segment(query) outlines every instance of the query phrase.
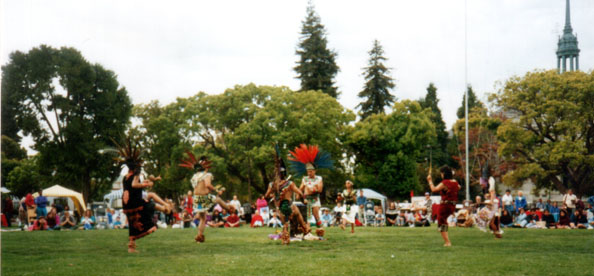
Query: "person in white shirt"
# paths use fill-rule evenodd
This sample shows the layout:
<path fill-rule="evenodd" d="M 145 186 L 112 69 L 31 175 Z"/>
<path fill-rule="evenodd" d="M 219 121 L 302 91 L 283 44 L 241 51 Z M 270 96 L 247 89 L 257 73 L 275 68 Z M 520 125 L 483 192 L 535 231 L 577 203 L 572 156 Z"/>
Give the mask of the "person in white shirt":
<path fill-rule="evenodd" d="M 504 210 L 505 209 L 511 214 L 513 214 L 514 213 L 513 198 L 509 189 L 507 189 L 505 193 L 506 194 L 502 196 L 502 202 L 504 206 Z"/>
<path fill-rule="evenodd" d="M 563 203 L 567 206 L 569 214 L 573 214 L 574 211 L 576 207 L 577 199 L 576 195 L 574 194 L 573 193 L 572 189 L 569 189 L 567 193 L 563 197 Z"/>
<path fill-rule="evenodd" d="M 241 204 L 239 200 L 238 199 L 237 195 L 234 195 L 233 198 L 234 199 L 230 201 L 230 205 L 234 206 L 236 210 L 240 212 L 239 216 L 243 215 L 242 212 Z"/>

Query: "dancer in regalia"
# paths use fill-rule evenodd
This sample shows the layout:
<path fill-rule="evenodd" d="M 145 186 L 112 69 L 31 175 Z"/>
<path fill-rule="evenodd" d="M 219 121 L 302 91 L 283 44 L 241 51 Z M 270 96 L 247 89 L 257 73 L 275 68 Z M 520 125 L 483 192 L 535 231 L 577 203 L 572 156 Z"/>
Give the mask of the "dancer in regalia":
<path fill-rule="evenodd" d="M 476 214 L 474 214 L 474 219 L 478 228 L 482 231 L 487 232 L 488 230 L 494 234 L 495 238 L 502 238 L 502 234 L 503 232 L 500 227 L 500 222 L 501 212 L 499 208 L 499 200 L 496 196 L 495 191 L 495 181 L 491 177 L 490 182 L 489 193 L 485 195 L 486 198 L 485 202 L 485 206 L 478 210 Z"/>
<path fill-rule="evenodd" d="M 321 204 L 319 195 L 323 192 L 323 180 L 321 176 L 316 175 L 316 169 L 325 168 L 333 169 L 333 162 L 330 157 L 330 154 L 319 150 L 318 146 L 309 146 L 302 144 L 298 147 L 296 147 L 294 151 L 290 152 L 291 156 L 289 159 L 291 163 L 291 167 L 295 172 L 297 177 L 307 173 L 307 175 L 302 178 L 302 182 L 299 188 L 304 194 L 308 212 L 307 217 L 308 223 L 312 213 L 315 219 L 318 229 L 316 232 L 319 236 L 323 236 L 324 232 L 319 216 L 319 212 Z"/>
<path fill-rule="evenodd" d="M 196 212 L 198 213 L 200 222 L 198 229 L 198 233 L 194 240 L 198 243 L 201 243 L 205 241 L 204 231 L 206 226 L 206 213 L 211 207 L 218 203 L 221 207 L 225 209 L 230 213 L 235 212 L 233 206 L 227 205 L 219 196 L 225 189 L 218 185 L 216 187 L 212 185 L 213 175 L 207 171 L 211 168 L 211 161 L 208 160 L 206 156 L 202 156 L 198 161 L 191 152 L 187 151 L 189 159 L 183 160 L 180 166 L 192 169 L 196 172 L 191 179 L 191 183 L 194 189 L 193 203 Z"/>
<path fill-rule="evenodd" d="M 342 217 L 341 225 L 341 229 L 344 230 L 347 223 L 351 225 L 351 233 L 354 233 L 355 225 L 355 217 L 359 210 L 358 206 L 356 203 L 356 196 L 357 198 L 356 192 L 353 188 L 353 184 L 349 179 L 345 183 L 345 188 L 341 195 L 344 200 L 344 205 L 345 211 Z"/>
<path fill-rule="evenodd" d="M 432 192 L 440 192 L 441 196 L 441 200 L 437 217 L 439 230 L 444 241 L 444 246 L 449 247 L 451 244 L 448 234 L 448 227 L 447 218 L 455 212 L 455 207 L 458 196 L 458 191 L 460 190 L 460 186 L 455 179 L 454 180 L 452 170 L 447 166 L 441 167 L 441 171 L 442 182 L 435 187 L 430 174 L 426 177 Z"/>
<path fill-rule="evenodd" d="M 275 180 L 270 184 L 265 196 L 265 198 L 273 197 L 276 208 L 279 212 L 281 221 L 283 225 L 283 231 L 281 235 L 282 243 L 288 245 L 290 242 L 289 226 L 292 221 L 296 221 L 304 230 L 304 235 L 308 235 L 311 230 L 309 226 L 303 218 L 297 206 L 292 204 L 292 200 L 295 193 L 302 197 L 303 197 L 302 191 L 290 180 L 290 176 L 287 177 L 287 172 L 284 161 L 281 157 L 277 145 L 276 149 L 275 160 Z"/>
<path fill-rule="evenodd" d="M 145 200 L 142 194 L 143 188 L 152 187 L 154 181 L 159 180 L 160 177 L 156 178 L 152 177 L 143 181 L 139 180 L 143 162 L 140 157 L 141 151 L 138 147 L 137 143 L 128 138 L 127 144 L 122 147 L 117 144 L 120 157 L 118 160 L 121 164 L 125 164 L 129 170 L 123 181 L 124 191 L 122 198 L 123 206 L 123 211 L 127 217 L 129 225 L 129 234 L 128 253 L 136 253 L 136 240 L 156 231 L 157 227 L 153 222 L 154 210 L 157 210 L 167 214 L 171 212 L 170 206 L 165 203 L 157 194 L 150 192 Z"/>

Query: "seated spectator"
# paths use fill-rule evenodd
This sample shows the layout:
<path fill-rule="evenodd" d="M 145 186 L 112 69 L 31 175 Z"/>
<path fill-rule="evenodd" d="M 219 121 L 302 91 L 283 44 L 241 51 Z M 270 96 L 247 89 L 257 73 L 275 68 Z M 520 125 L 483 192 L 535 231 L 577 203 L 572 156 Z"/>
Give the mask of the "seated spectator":
<path fill-rule="evenodd" d="M 221 216 L 224 220 L 225 219 L 230 215 L 227 210 L 223 209 L 221 213 L 220 211 L 221 215 Z"/>
<path fill-rule="evenodd" d="M 256 211 L 252 217 L 251 220 L 251 227 L 262 227 L 264 224 L 263 218 L 260 215 L 259 211 Z"/>
<path fill-rule="evenodd" d="M 406 226 L 406 215 L 404 210 L 400 210 L 398 217 L 397 216 L 395 226 Z"/>
<path fill-rule="evenodd" d="M 95 219 L 90 209 L 87 209 L 84 214 L 83 218 L 81 218 L 81 227 L 78 229 L 83 230 L 92 230 L 94 227 L 95 223 Z"/>
<path fill-rule="evenodd" d="M 233 210 L 233 211 L 230 215 L 226 217 L 226 221 L 224 226 L 228 228 L 229 227 L 238 227 L 240 226 L 240 222 L 239 217 L 237 214 L 238 211 L 237 210 Z"/>
<path fill-rule="evenodd" d="M 283 227 L 281 222 L 277 215 L 276 211 L 274 211 L 272 212 L 272 216 L 269 220 L 267 224 L 270 227 Z"/>
<path fill-rule="evenodd" d="M 183 223 L 182 224 L 182 228 L 191 228 L 192 226 L 192 218 L 191 214 L 188 213 L 187 209 L 184 209 L 182 212 L 182 219 Z"/>
<path fill-rule="evenodd" d="M 60 218 L 57 214 L 57 212 L 56 208 L 53 207 L 47 215 L 46 219 L 48 226 L 48 230 L 59 230 L 60 228 Z"/>
<path fill-rule="evenodd" d="M 324 209 L 323 214 L 320 219 L 321 219 L 323 227 L 329 227 L 331 224 L 333 218 L 332 217 L 330 214 L 330 210 L 328 209 Z M 274 213 L 275 218 L 276 217 L 276 213 Z M 280 224 L 280 221 L 279 222 Z"/>
<path fill-rule="evenodd" d="M 341 201 L 337 201 L 336 205 L 333 210 L 335 221 L 336 224 L 340 224 L 340 222 L 342 218 L 343 213 L 347 210 L 343 207 Z"/>
<path fill-rule="evenodd" d="M 415 215 L 415 226 L 420 227 L 426 227 L 430 226 L 430 223 L 426 215 L 427 212 L 426 209 L 422 209 L 424 210 L 418 210 Z"/>
<path fill-rule="evenodd" d="M 537 213 L 536 208 L 529 212 L 526 212 L 526 219 L 523 221 L 527 222 L 523 225 L 523 227 L 528 228 L 541 228 L 537 222 L 540 221 Z M 544 228 L 544 226 L 541 227 Z"/>
<path fill-rule="evenodd" d="M 114 213 L 115 213 L 114 209 L 107 208 L 106 213 L 108 228 L 113 228 L 114 218 Z"/>
<path fill-rule="evenodd" d="M 455 215 L 454 214 L 450 215 L 447 219 L 447 222 L 449 227 L 455 227 L 457 224 L 457 219 Z"/>
<path fill-rule="evenodd" d="M 66 211 L 65 211 L 62 219 L 60 224 L 60 228 L 63 229 L 71 229 L 75 227 L 76 225 L 75 217 L 71 216 L 70 212 Z"/>
<path fill-rule="evenodd" d="M 386 211 L 386 225 L 389 226 L 394 226 L 396 225 L 396 221 L 399 213 L 394 202 L 390 202 L 389 207 Z"/>
<path fill-rule="evenodd" d="M 380 207 L 382 206 L 378 206 L 375 216 L 375 226 L 384 227 L 386 223 L 386 219 L 384 214 L 383 213 L 383 209 Z"/>
<path fill-rule="evenodd" d="M 35 220 L 33 224 L 29 229 L 29 231 L 47 230 L 48 229 L 48 225 L 45 217 L 41 216 L 39 218 Z"/>
<path fill-rule="evenodd" d="M 545 223 L 545 227 L 551 229 L 557 228 L 556 227 L 556 223 L 554 217 L 549 211 L 548 209 L 545 209 L 542 219 Z"/>
<path fill-rule="evenodd" d="M 408 225 L 410 227 L 414 227 L 415 219 L 414 214 L 411 212 L 407 212 L 405 216 L 406 218 L 406 225 Z"/>
<path fill-rule="evenodd" d="M 212 227 L 218 228 L 219 227 L 223 227 L 225 223 L 225 222 L 223 219 L 221 214 L 215 209 L 214 211 L 213 209 L 213 214 L 210 221 L 207 222 L 207 226 Z"/>
<path fill-rule="evenodd" d="M 518 213 L 516 217 L 515 218 L 513 227 L 516 228 L 522 228 L 528 223 L 524 221 L 527 219 L 527 215 L 524 209 L 523 208 L 519 208 L 521 209 L 518 209 Z"/>
<path fill-rule="evenodd" d="M 588 224 L 588 229 L 594 229 L 594 209 L 591 204 L 587 210 L 586 209 L 587 214 Z"/>
<path fill-rule="evenodd" d="M 536 209 L 539 209 L 544 210 L 545 208 L 545 204 L 542 200 L 542 198 L 539 198 L 536 204 Z"/>
<path fill-rule="evenodd" d="M 471 218 L 469 209 L 465 208 L 463 208 L 459 210 L 456 215 L 456 226 L 459 227 L 472 227 L 473 223 L 474 225 L 472 218 Z"/>
<path fill-rule="evenodd" d="M 507 228 L 508 227 L 512 227 L 514 223 L 513 220 L 513 218 L 508 209 L 504 209 L 502 213 L 502 215 L 500 219 L 500 223 L 501 227 Z"/>
<path fill-rule="evenodd" d="M 560 210 L 558 206 L 557 202 L 553 202 L 549 207 L 549 211 L 553 216 L 554 217 L 556 222 L 560 221 L 559 220 L 559 216 Z"/>
<path fill-rule="evenodd" d="M 567 213 L 567 210 L 565 209 L 561 209 L 559 215 L 559 220 L 557 224 L 557 228 L 560 229 L 569 229 L 571 228 L 570 223 L 570 219 Z"/>
<path fill-rule="evenodd" d="M 120 216 L 117 216 L 113 224 L 113 228 L 116 229 L 123 229 L 123 226 L 120 219 Z"/>
<path fill-rule="evenodd" d="M 588 222 L 587 217 L 585 213 L 579 209 L 575 209 L 573 219 L 570 224 L 571 228 L 578 229 L 587 229 L 588 227 Z"/>

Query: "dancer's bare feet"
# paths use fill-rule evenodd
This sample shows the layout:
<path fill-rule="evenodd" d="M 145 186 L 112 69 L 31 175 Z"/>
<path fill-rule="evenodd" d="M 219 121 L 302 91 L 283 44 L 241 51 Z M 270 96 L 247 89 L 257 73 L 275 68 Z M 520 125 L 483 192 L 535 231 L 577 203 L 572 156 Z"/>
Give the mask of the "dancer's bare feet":
<path fill-rule="evenodd" d="M 442 246 L 447 247 L 451 247 L 451 243 L 446 243 Z"/>
<path fill-rule="evenodd" d="M 205 236 L 200 234 L 199 234 L 195 237 L 195 241 L 198 243 L 203 243 L 205 240 Z"/>
<path fill-rule="evenodd" d="M 134 241 L 130 241 L 128 245 L 128 253 L 138 253 L 138 251 L 136 249 L 136 245 Z"/>

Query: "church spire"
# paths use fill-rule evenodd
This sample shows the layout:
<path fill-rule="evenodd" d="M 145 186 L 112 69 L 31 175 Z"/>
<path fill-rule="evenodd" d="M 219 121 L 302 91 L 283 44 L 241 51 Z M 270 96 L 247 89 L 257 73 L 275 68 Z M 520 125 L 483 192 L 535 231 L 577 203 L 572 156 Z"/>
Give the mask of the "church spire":
<path fill-rule="evenodd" d="M 570 35 L 573 31 L 571 26 L 570 17 L 570 0 L 566 0 L 566 9 L 565 22 L 564 33 L 570 33 Z"/>
<path fill-rule="evenodd" d="M 573 34 L 573 30 L 571 26 L 570 17 L 570 0 L 566 0 L 566 4 L 565 25 L 562 37 L 560 37 L 558 42 L 557 59 L 557 66 L 558 72 L 562 73 L 568 71 L 579 70 L 579 53 L 580 51 L 578 47 L 577 37 Z M 569 66 L 567 66 L 567 60 L 569 60 Z"/>

